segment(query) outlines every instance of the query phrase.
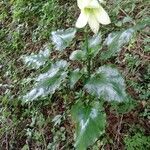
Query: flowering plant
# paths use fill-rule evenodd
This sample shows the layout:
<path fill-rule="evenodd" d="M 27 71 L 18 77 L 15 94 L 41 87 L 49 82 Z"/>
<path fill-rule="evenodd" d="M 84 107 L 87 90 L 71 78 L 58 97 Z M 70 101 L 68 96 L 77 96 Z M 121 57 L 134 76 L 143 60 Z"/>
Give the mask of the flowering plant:
<path fill-rule="evenodd" d="M 107 38 L 103 41 L 102 37 L 100 33 L 98 33 L 99 29 L 99 23 L 106 25 L 110 23 L 110 19 L 107 13 L 101 5 L 102 0 L 77 0 L 77 4 L 81 11 L 79 18 L 78 18 L 75 26 L 78 28 L 83 28 L 88 23 L 92 31 L 95 33 L 93 37 L 89 37 L 86 30 L 83 40 L 78 46 L 78 50 L 73 51 L 69 57 L 70 61 L 62 59 L 62 54 L 65 49 L 71 44 L 76 34 L 77 30 L 76 28 L 70 28 L 65 30 L 61 30 L 53 31 L 51 35 L 51 39 L 54 46 L 53 48 L 50 48 L 46 45 L 43 49 L 45 50 L 40 50 L 39 54 L 32 54 L 29 56 L 22 56 L 24 63 L 29 67 L 36 69 L 42 69 L 42 73 L 35 79 L 35 83 L 33 87 L 23 98 L 24 102 L 33 102 L 40 97 L 51 96 L 59 91 L 62 95 L 62 97 L 66 97 L 62 94 L 68 95 L 68 102 L 70 100 L 68 94 L 74 93 L 72 97 L 73 97 L 71 112 L 72 117 L 76 124 L 75 145 L 76 149 L 81 150 L 85 150 L 91 145 L 105 132 L 106 122 L 106 114 L 104 108 L 105 101 L 111 102 L 122 103 L 127 103 L 130 99 L 126 92 L 126 87 L 125 82 L 120 72 L 114 66 L 106 64 L 107 60 L 112 57 L 116 56 L 123 46 L 128 43 L 132 37 L 133 33 L 145 26 L 141 25 L 139 26 L 133 26 L 132 28 L 121 31 L 114 32 L 109 34 Z M 57 58 L 53 58 L 53 52 L 55 51 L 59 52 Z M 78 62 L 80 67 L 78 65 L 74 68 L 71 62 Z M 105 51 L 101 48 L 104 46 L 108 49 Z M 130 109 L 129 105 L 127 109 Z"/>
<path fill-rule="evenodd" d="M 104 24 L 102 25 L 106 25 L 110 23 L 111 22 L 109 17 L 107 13 L 100 4 L 101 0 L 97 1 L 99 0 L 77 0 L 78 6 L 80 8 L 81 12 L 79 17 L 76 23 L 76 27 L 78 28 L 82 28 L 88 23 L 91 29 L 94 33 L 98 33 L 99 29 L 99 23 Z"/>

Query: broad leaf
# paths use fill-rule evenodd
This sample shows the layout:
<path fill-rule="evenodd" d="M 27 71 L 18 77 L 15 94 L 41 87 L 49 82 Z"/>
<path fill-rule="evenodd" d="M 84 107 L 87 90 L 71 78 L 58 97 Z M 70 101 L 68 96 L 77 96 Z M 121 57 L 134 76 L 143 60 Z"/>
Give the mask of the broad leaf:
<path fill-rule="evenodd" d="M 110 33 L 106 39 L 104 43 L 104 45 L 106 45 L 108 49 L 106 50 L 108 51 L 103 52 L 101 55 L 101 59 L 105 59 L 104 60 L 108 59 L 113 56 L 115 56 L 119 51 L 120 53 L 120 51 L 123 45 L 124 46 L 126 44 L 128 44 L 132 37 L 135 32 L 136 31 L 132 28 L 128 29 L 124 31 Z"/>
<path fill-rule="evenodd" d="M 90 53 L 91 54 L 89 54 L 92 58 L 96 56 L 101 49 L 101 40 L 102 42 L 101 35 L 100 34 L 96 34 L 98 35 L 94 35 L 90 40 L 89 38 L 88 45 L 89 49 Z"/>
<path fill-rule="evenodd" d="M 105 46 L 107 46 L 107 51 L 103 52 L 101 55 L 101 59 L 106 60 L 113 56 L 116 56 L 117 53 L 120 52 L 121 49 L 124 45 L 129 43 L 133 36 L 136 31 L 140 31 L 144 28 L 150 25 L 150 19 L 148 18 L 144 18 L 144 19 L 139 21 L 136 25 L 131 28 L 128 29 L 124 31 L 110 33 L 106 39 L 104 43 Z"/>
<path fill-rule="evenodd" d="M 26 94 L 23 98 L 26 102 L 28 101 L 32 101 L 36 99 L 40 96 L 44 97 L 45 96 L 49 94 L 53 94 L 58 88 L 60 88 L 61 83 L 63 82 L 67 75 L 66 68 L 67 70 L 68 65 L 66 61 L 62 60 L 59 61 L 52 65 L 49 71 L 40 75 L 38 76 L 40 77 L 37 77 L 35 86 L 34 87 L 30 92 Z"/>
<path fill-rule="evenodd" d="M 81 50 L 75 50 L 77 51 L 73 51 L 70 56 L 70 60 L 72 60 L 85 61 L 86 59 L 86 52 Z"/>
<path fill-rule="evenodd" d="M 66 30 L 60 30 L 54 31 L 50 34 L 52 34 L 52 37 L 51 38 L 55 46 L 56 50 L 62 51 L 63 50 L 67 47 L 68 47 L 75 35 L 76 31 L 76 29 L 72 28 L 70 28 Z"/>
<path fill-rule="evenodd" d="M 75 144 L 75 146 L 77 149 L 78 150 L 86 150 L 88 147 L 89 146 L 95 142 L 97 138 L 102 135 L 105 131 L 106 120 L 106 116 L 101 110 L 100 112 L 100 107 L 98 107 L 98 105 L 92 107 L 90 106 L 85 106 L 81 103 L 78 103 L 74 105 L 72 109 L 72 115 L 74 122 L 75 120 L 76 126 Z"/>
<path fill-rule="evenodd" d="M 77 69 L 75 70 L 70 72 L 70 77 L 69 75 L 70 83 L 70 87 L 73 88 L 74 86 L 78 81 L 81 77 L 83 73 L 82 72 L 81 70 Z"/>
<path fill-rule="evenodd" d="M 92 58 L 96 56 L 101 48 L 101 44 L 100 46 L 101 41 L 101 37 L 98 33 L 98 35 L 94 35 L 93 37 L 88 40 L 88 44 L 89 52 L 88 50 L 89 54 L 87 52 L 85 42 L 83 46 L 84 46 L 83 50 L 77 50 L 72 52 L 70 56 L 70 60 L 71 60 L 85 61 L 86 60 L 88 55 Z"/>
<path fill-rule="evenodd" d="M 85 86 L 85 89 L 91 94 L 93 94 L 104 99 L 108 101 L 116 101 L 120 102 L 126 100 L 127 98 L 127 96 L 125 90 L 125 85 L 124 80 L 118 71 L 118 70 L 109 66 L 103 66 L 99 68 L 96 73 L 92 75 Z"/>
<path fill-rule="evenodd" d="M 34 54 L 32 53 L 31 55 L 27 56 L 22 56 L 21 58 L 25 64 L 29 67 L 34 68 L 32 69 L 37 69 L 44 65 L 45 65 L 45 64 L 49 57 L 50 51 L 47 47 L 44 51 L 40 50 L 38 54 Z"/>

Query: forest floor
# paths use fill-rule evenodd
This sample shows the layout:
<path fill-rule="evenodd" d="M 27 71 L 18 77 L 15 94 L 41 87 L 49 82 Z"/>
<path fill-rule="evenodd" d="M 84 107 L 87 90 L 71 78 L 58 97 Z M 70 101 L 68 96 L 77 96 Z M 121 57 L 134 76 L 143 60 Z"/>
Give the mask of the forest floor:
<path fill-rule="evenodd" d="M 24 65 L 20 57 L 26 54 L 36 53 L 43 48 L 45 44 L 50 44 L 50 39 L 51 31 L 73 27 L 79 14 L 79 10 L 77 7 L 75 0 L 66 1 L 56 0 L 51 1 L 43 0 L 19 0 L 9 1 L 5 0 L 0 2 L 0 150 L 26 150 L 31 149 L 44 150 L 48 149 L 53 150 L 69 150 L 74 149 L 74 133 L 75 127 L 70 116 L 70 109 L 74 94 L 71 90 L 68 96 L 65 92 L 65 88 L 62 92 L 56 92 L 51 98 L 48 96 L 41 101 L 40 100 L 35 103 L 23 104 L 21 97 L 32 87 L 33 79 L 40 71 L 28 70 Z M 121 71 L 126 81 L 127 87 L 127 91 L 133 100 L 130 105 L 123 106 L 121 105 L 117 106 L 114 104 L 111 105 L 106 103 L 105 108 L 107 116 L 107 124 L 106 133 L 92 146 L 88 148 L 92 150 L 102 149 L 109 150 L 113 149 L 128 150 L 150 150 L 150 38 L 149 40 L 150 32 L 149 27 L 147 27 L 135 34 L 129 45 L 124 46 L 118 56 L 116 56 L 107 63 L 116 65 Z M 101 27 L 101 31 L 104 36 L 113 31 L 119 31 L 124 29 L 128 29 L 144 18 L 149 17 L 150 14 L 148 0 L 128 0 L 124 1 L 118 0 L 113 1 L 109 0 L 104 6 L 110 16 L 112 23 L 108 26 Z M 75 47 L 71 47 L 70 49 L 68 48 L 64 55 L 65 56 L 75 49 Z M 76 43 L 83 37 L 82 34 L 78 34 L 78 40 Z M 120 113 L 116 113 L 115 108 L 122 112 Z M 123 113 L 127 109 L 131 107 L 130 111 Z M 57 123 L 53 120 L 57 118 Z"/>

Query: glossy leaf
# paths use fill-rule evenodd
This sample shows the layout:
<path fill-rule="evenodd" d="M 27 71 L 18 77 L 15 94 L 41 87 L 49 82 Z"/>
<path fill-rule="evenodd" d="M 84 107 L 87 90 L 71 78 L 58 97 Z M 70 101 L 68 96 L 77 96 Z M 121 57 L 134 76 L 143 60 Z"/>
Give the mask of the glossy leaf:
<path fill-rule="evenodd" d="M 67 47 L 68 47 L 71 42 L 73 39 L 75 35 L 76 31 L 76 29 L 72 28 L 70 28 L 66 30 L 60 30 L 54 31 L 50 34 L 52 34 L 52 37 L 51 38 L 55 46 L 56 50 L 62 51 L 63 50 Z"/>
<path fill-rule="evenodd" d="M 83 73 L 82 72 L 81 70 L 77 69 L 75 70 L 70 72 L 70 77 L 69 75 L 70 83 L 70 87 L 73 88 L 74 86 L 78 81 L 81 77 Z"/>
<path fill-rule="evenodd" d="M 86 60 L 86 52 L 81 50 L 75 50 L 77 51 L 73 51 L 70 56 L 70 60 L 75 60 L 82 61 Z"/>
<path fill-rule="evenodd" d="M 62 60 L 59 61 L 52 65 L 49 71 L 40 75 L 36 78 L 36 83 L 33 89 L 22 98 L 27 102 L 28 101 L 32 101 L 36 99 L 41 96 L 43 97 L 49 94 L 53 94 L 60 86 L 62 82 L 63 82 L 67 75 L 66 68 L 67 70 L 68 65 L 66 61 Z"/>
<path fill-rule="evenodd" d="M 72 109 L 72 115 L 74 122 L 75 120 L 76 126 L 75 142 L 75 146 L 77 150 L 86 150 L 88 147 L 89 146 L 95 142 L 97 138 L 103 134 L 105 130 L 106 120 L 106 115 L 101 111 L 100 107 L 97 106 L 99 105 L 93 106 L 85 106 L 81 103 L 78 103 L 74 105 Z"/>
<path fill-rule="evenodd" d="M 108 51 L 106 51 L 101 54 L 101 59 L 105 59 L 104 60 L 108 59 L 113 56 L 114 56 L 119 52 L 120 52 L 121 49 L 124 45 L 129 43 L 132 37 L 135 32 L 136 31 L 132 28 L 128 29 L 124 31 L 110 33 L 106 39 L 104 43 L 104 45 L 106 45 L 108 49 L 106 50 Z"/>
<path fill-rule="evenodd" d="M 127 98 L 127 96 L 125 90 L 125 85 L 124 80 L 118 71 L 118 70 L 109 66 L 103 66 L 99 68 L 95 74 L 93 74 L 85 86 L 85 89 L 91 94 L 93 94 L 106 100 L 107 101 L 116 101 L 120 102 L 126 100 Z"/>
<path fill-rule="evenodd" d="M 27 56 L 22 56 L 21 58 L 25 64 L 29 67 L 34 68 L 32 69 L 37 69 L 44 65 L 45 65 L 45 64 L 47 61 L 49 57 L 50 51 L 47 47 L 44 51 L 41 50 L 38 54 L 34 54 L 32 53 L 31 55 Z"/>

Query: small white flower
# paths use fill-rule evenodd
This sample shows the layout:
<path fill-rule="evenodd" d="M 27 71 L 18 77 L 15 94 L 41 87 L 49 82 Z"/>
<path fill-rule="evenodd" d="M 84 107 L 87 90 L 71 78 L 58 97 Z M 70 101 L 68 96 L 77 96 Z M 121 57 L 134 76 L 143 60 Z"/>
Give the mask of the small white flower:
<path fill-rule="evenodd" d="M 100 23 L 104 25 L 106 25 L 110 23 L 111 22 L 109 17 L 107 13 L 99 3 L 103 1 L 101 0 L 99 0 L 100 1 L 96 0 L 77 0 L 78 7 L 80 8 L 81 12 L 78 19 L 76 23 L 76 27 L 79 28 L 83 28 L 88 23 L 91 29 L 95 34 L 98 33 L 99 29 L 99 25 Z"/>

